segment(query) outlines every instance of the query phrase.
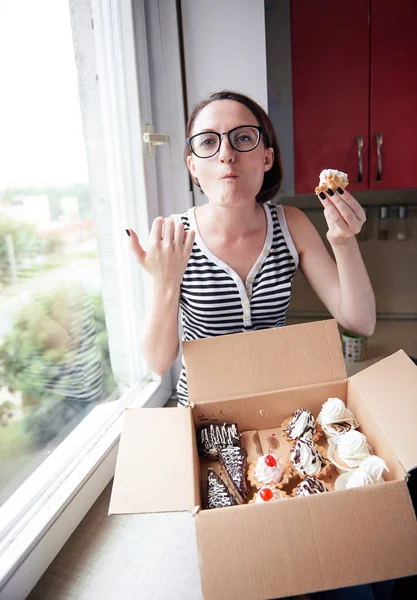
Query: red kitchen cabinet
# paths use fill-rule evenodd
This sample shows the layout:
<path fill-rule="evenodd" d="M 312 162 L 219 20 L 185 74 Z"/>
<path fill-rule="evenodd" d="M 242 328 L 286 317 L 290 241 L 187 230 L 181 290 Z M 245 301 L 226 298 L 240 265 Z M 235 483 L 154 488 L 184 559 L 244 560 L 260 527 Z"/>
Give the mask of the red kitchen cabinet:
<path fill-rule="evenodd" d="M 370 82 L 370 152 L 369 185 L 370 189 L 417 188 L 417 0 L 372 0 L 371 5 L 370 37 L 371 59 Z M 382 168 L 379 174 L 377 158 L 377 135 L 382 133 L 382 146 L 381 150 Z"/>
<path fill-rule="evenodd" d="M 325 168 L 335 168 L 348 172 L 351 190 L 392 189 L 417 187 L 417 170 L 415 166 L 417 151 L 417 0 L 322 0 L 315 2 L 308 0 L 291 0 L 292 69 L 295 193 L 311 193 L 317 184 L 320 171 Z"/>

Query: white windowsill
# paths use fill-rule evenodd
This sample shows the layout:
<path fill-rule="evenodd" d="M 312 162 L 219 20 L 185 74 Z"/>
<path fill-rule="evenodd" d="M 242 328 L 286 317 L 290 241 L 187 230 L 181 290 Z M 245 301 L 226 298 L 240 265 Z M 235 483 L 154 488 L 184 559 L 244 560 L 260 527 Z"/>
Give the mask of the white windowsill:
<path fill-rule="evenodd" d="M 0 556 L 0 600 L 20 600 L 25 598 L 114 475 L 119 438 L 122 425 L 123 413 L 116 420 L 83 456 L 76 458 L 74 468 L 69 467 L 65 479 L 59 483 L 51 494 L 44 493 L 43 503 L 29 521 L 15 534 L 9 533 L 7 546 Z M 167 399 L 167 394 L 160 382 L 150 382 L 145 389 L 131 389 L 119 402 L 128 407 L 162 406 Z M 94 410 L 80 425 L 61 445 L 57 450 L 65 451 L 65 444 L 70 447 L 76 438 L 84 437 L 88 435 L 90 419 L 96 419 L 98 415 Z M 113 402 L 96 407 L 102 413 L 114 410 Z"/>

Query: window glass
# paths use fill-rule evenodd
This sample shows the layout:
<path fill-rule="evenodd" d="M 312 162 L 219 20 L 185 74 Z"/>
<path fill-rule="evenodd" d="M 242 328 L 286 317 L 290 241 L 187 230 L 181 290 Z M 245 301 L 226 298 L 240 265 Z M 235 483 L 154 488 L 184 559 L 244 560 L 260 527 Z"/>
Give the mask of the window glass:
<path fill-rule="evenodd" d="M 117 391 L 111 368 L 102 293 L 98 247 L 89 185 L 68 0 L 3 0 L 0 4 L 0 68 L 2 87 L 0 98 L 0 480 L 0 506 L 85 416 L 98 404 L 114 398 Z"/>

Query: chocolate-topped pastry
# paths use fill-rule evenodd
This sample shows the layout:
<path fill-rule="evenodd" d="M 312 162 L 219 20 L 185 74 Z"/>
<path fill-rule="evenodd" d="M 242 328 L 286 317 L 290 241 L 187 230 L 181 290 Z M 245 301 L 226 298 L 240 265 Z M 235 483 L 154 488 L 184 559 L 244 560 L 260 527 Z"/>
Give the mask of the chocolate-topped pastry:
<path fill-rule="evenodd" d="M 295 495 L 300 496 L 309 495 L 318 493 L 327 492 L 328 490 L 324 484 L 318 479 L 315 477 L 309 476 L 304 480 L 297 486 Z"/>
<path fill-rule="evenodd" d="M 319 449 L 311 439 L 300 438 L 290 452 L 289 456 L 290 464 L 294 472 L 303 479 L 308 476 L 312 476 L 313 475 L 320 478 L 326 474 L 331 467 L 327 460 L 325 460 L 322 454 L 323 449 Z"/>
<path fill-rule="evenodd" d="M 318 416 L 317 421 L 322 428 L 326 436 L 329 437 L 346 433 L 359 427 L 359 424 L 352 413 L 341 399 L 337 398 L 328 398 L 326 402 L 323 404 Z"/>
<path fill-rule="evenodd" d="M 223 425 L 211 424 L 201 428 L 198 434 L 198 444 L 200 457 L 209 458 L 212 460 L 218 459 L 218 453 L 220 449 L 235 447 L 240 447 L 240 436 L 238 428 L 236 424 L 228 424 L 224 423 Z"/>
<path fill-rule="evenodd" d="M 313 415 L 308 409 L 300 408 L 293 413 L 292 417 L 286 420 L 282 425 L 283 432 L 290 442 L 294 442 L 300 438 L 313 439 L 313 438 L 317 439 L 317 429 L 315 420 Z"/>
<path fill-rule="evenodd" d="M 219 457 L 220 465 L 223 467 L 224 475 L 230 487 L 235 494 L 235 498 L 239 504 L 247 502 L 246 472 L 247 470 L 247 451 L 239 447 L 233 447 L 229 448 L 224 448 L 219 450 Z"/>
<path fill-rule="evenodd" d="M 230 494 L 226 485 L 219 475 L 217 475 L 213 469 L 209 468 L 208 471 L 208 476 L 207 503 L 208 509 L 215 508 L 220 508 L 238 504 L 237 503 L 234 497 Z"/>

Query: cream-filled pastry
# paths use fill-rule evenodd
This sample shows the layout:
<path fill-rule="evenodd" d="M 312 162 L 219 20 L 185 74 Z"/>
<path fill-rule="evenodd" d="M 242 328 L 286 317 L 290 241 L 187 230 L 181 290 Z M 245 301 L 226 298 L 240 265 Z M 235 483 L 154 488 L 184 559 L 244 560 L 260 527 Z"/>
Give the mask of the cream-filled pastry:
<path fill-rule="evenodd" d="M 329 436 L 341 434 L 357 428 L 359 425 L 351 411 L 347 409 L 344 402 L 338 398 L 330 398 L 323 404 L 317 419 L 317 421 L 327 436 Z"/>
<path fill-rule="evenodd" d="M 349 183 L 347 174 L 341 171 L 334 169 L 326 169 L 321 171 L 319 178 L 319 185 L 315 189 L 315 193 L 318 194 L 321 192 L 326 192 L 327 188 L 328 189 L 336 190 L 338 188 L 345 189 Z"/>
<path fill-rule="evenodd" d="M 290 418 L 285 420 L 281 426 L 283 433 L 290 442 L 294 442 L 302 437 L 308 439 L 316 438 L 317 430 L 316 422 L 312 413 L 308 410 L 303 408 L 298 408 Z"/>
<path fill-rule="evenodd" d="M 385 470 L 389 472 L 389 470 L 384 460 L 378 456 L 370 455 L 360 463 L 357 469 L 344 473 L 337 478 L 335 485 L 336 490 L 348 489 L 383 482 L 383 473 Z"/>
<path fill-rule="evenodd" d="M 328 463 L 327 463 L 319 449 L 312 440 L 301 438 L 296 443 L 292 450 L 290 452 L 289 459 L 292 470 L 301 477 L 311 476 L 322 477 L 327 470 Z"/>
<path fill-rule="evenodd" d="M 308 476 L 294 489 L 293 495 L 298 496 L 302 496 L 309 495 L 326 492 L 328 491 L 327 487 L 316 477 Z"/>
<path fill-rule="evenodd" d="M 262 486 L 253 499 L 252 503 L 259 504 L 272 502 L 284 499 L 284 494 L 273 487 L 269 486 Z"/>
<path fill-rule="evenodd" d="M 259 489 L 265 485 L 269 485 L 281 488 L 288 483 L 288 476 L 284 472 L 284 468 L 280 459 L 272 453 L 269 453 L 262 456 L 255 461 L 252 462 L 248 471 L 248 478 L 251 484 Z"/>
<path fill-rule="evenodd" d="M 366 440 L 365 435 L 355 430 L 340 435 L 329 437 L 329 459 L 337 467 L 342 470 L 351 470 L 357 468 L 363 460 L 370 455 L 370 448 Z"/>

